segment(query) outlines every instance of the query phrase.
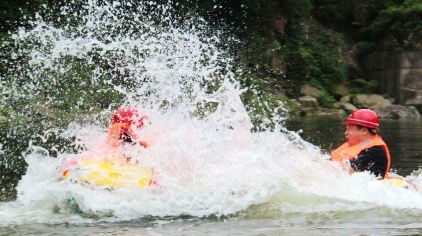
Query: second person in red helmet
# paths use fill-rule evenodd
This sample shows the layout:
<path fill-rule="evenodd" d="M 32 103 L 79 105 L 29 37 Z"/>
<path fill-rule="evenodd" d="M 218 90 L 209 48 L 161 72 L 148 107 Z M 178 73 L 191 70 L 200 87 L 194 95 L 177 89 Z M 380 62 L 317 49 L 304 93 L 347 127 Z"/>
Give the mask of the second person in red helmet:
<path fill-rule="evenodd" d="M 380 178 L 386 178 L 390 168 L 390 153 L 386 144 L 382 139 L 378 132 L 379 126 L 379 119 L 377 114 L 373 110 L 367 109 L 358 109 L 351 114 L 345 121 L 344 123 L 346 127 L 345 136 L 347 141 L 332 152 L 331 157 L 332 160 L 342 162 L 349 162 L 351 167 L 352 171 L 368 171 L 376 176 Z"/>

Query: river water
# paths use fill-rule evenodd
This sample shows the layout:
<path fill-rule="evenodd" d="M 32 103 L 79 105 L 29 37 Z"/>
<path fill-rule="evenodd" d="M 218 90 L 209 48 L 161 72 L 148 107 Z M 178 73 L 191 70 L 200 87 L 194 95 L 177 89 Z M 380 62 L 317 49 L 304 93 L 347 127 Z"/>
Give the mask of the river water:
<path fill-rule="evenodd" d="M 263 201 L 257 192 L 252 194 L 252 202 L 241 196 L 236 200 L 249 202 L 243 209 L 235 210 L 230 214 L 193 216 L 196 203 L 185 205 L 187 214 L 162 216 L 134 216 L 132 213 L 146 210 L 138 204 L 156 209 L 157 213 L 164 210 L 168 212 L 171 205 L 158 208 L 153 201 L 166 205 L 158 196 L 139 202 L 131 198 L 143 198 L 132 194 L 146 194 L 142 192 L 104 192 L 104 190 L 82 189 L 78 186 L 61 185 L 50 181 L 45 182 L 45 175 L 38 178 L 28 173 L 23 182 L 18 200 L 0 205 L 2 218 L 0 234 L 5 235 L 181 235 L 360 235 L 399 235 L 420 234 L 422 230 L 422 221 L 421 194 L 393 187 L 387 188 L 370 183 L 361 183 L 368 180 L 368 176 L 348 177 L 341 180 L 340 187 L 330 176 L 325 183 L 318 183 L 308 179 L 304 173 L 292 173 L 298 178 L 302 175 L 305 188 L 299 188 L 293 184 L 273 192 Z M 419 135 L 422 131 L 422 122 L 386 121 L 381 124 L 383 137 L 390 145 L 393 158 L 392 167 L 404 176 L 422 167 L 421 157 L 422 143 Z M 344 131 L 339 118 L 310 118 L 287 121 L 287 127 L 300 133 L 303 138 L 321 147 L 323 151 L 340 144 Z M 328 170 L 315 161 L 302 162 L 304 171 L 324 172 Z M 228 206 L 225 197 L 213 196 L 215 202 L 208 207 L 223 206 L 232 207 L 236 202 L 235 198 Z M 167 201 L 173 202 L 175 208 L 179 207 L 176 201 L 184 201 L 184 199 L 170 199 L 177 196 L 167 195 Z M 90 201 L 76 198 L 95 198 L 94 194 L 106 199 Z M 133 204 L 134 211 L 126 210 L 126 203 Z M 98 213 L 105 209 L 116 211 L 110 214 Z M 195 197 L 208 201 L 200 194 L 195 192 Z M 343 190 L 338 191 L 328 186 L 332 184 Z M 41 164 L 52 166 L 53 159 Z M 25 186 L 25 184 L 37 185 L 42 191 L 33 187 Z M 36 169 L 40 167 L 30 161 L 29 165 Z M 66 197 L 61 195 L 68 195 L 65 206 L 61 205 Z M 327 191 L 314 190 L 312 186 L 317 187 Z M 295 169 L 291 162 L 284 163 Z M 70 195 L 75 203 L 69 204 Z M 190 195 L 181 194 L 180 198 L 185 198 Z M 261 189 L 263 195 L 269 189 Z M 280 171 L 288 171 L 281 166 Z M 315 173 L 315 178 L 320 178 L 319 174 Z M 110 205 L 99 207 L 102 203 Z M 180 192 L 188 189 L 179 188 Z M 91 211 L 82 209 L 90 207 Z M 39 196 L 29 196 L 35 193 Z M 314 165 L 310 168 L 305 165 Z M 356 189 L 353 184 L 359 185 Z M 97 213 L 92 211 L 97 208 Z M 344 190 L 346 194 L 340 193 Z"/>
<path fill-rule="evenodd" d="M 422 232 L 422 193 L 383 184 L 367 173 L 348 174 L 338 165 L 328 160 L 327 152 L 340 143 L 343 136 L 342 120 L 325 118 L 288 120 L 285 125 L 276 125 L 283 121 L 282 104 L 269 104 L 253 85 L 245 87 L 238 81 L 246 74 L 237 73 L 229 53 L 221 49 L 221 34 L 197 19 L 176 18 L 168 5 L 157 6 L 151 1 L 145 4 L 89 1 L 74 8 L 64 7 L 59 17 L 51 21 L 38 16 L 26 27 L 11 35 L 6 62 L 8 71 L 0 79 L 1 108 L 9 111 L 10 127 L 2 137 L 7 137 L 0 147 L 2 166 L 9 169 L 24 169 L 22 165 L 14 166 L 12 160 L 23 160 L 28 165 L 16 188 L 17 198 L 0 203 L 0 234 L 5 235 L 271 235 L 417 234 Z M 122 105 L 136 108 L 148 116 L 148 122 L 137 134 L 152 145 L 147 149 L 131 147 L 121 151 L 156 172 L 158 187 L 108 189 L 59 179 L 60 170 L 64 163 L 80 155 L 92 155 L 107 151 L 104 147 L 108 125 L 113 109 Z M 421 165 L 421 122 L 391 122 L 382 123 L 382 134 L 390 145 L 393 159 L 392 168 L 422 188 L 422 175 L 418 170 Z M 10 152 L 27 134 L 29 138 L 27 150 L 10 157 Z M 259 121 L 261 127 L 274 127 L 260 132 L 251 132 L 253 121 Z M 254 106 L 245 106 L 243 101 L 245 90 Z M 256 115 L 254 108 L 267 110 L 267 116 Z M 79 149 L 61 149 L 66 145 L 83 147 Z M 68 142 L 52 142 L 54 135 Z M 29 135 L 32 127 L 42 127 Z"/>

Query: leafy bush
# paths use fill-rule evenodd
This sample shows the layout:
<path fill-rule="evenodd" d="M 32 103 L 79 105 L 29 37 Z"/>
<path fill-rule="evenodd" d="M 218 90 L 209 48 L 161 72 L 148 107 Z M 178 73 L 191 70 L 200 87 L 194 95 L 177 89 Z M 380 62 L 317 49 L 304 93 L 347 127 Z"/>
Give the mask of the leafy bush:
<path fill-rule="evenodd" d="M 378 86 L 378 82 L 374 80 L 367 80 L 359 78 L 358 78 L 351 81 L 351 86 L 356 89 L 354 89 L 353 92 L 358 93 L 371 93 L 375 92 L 375 91 Z"/>
<path fill-rule="evenodd" d="M 332 108 L 336 100 L 335 101 L 334 97 L 325 91 L 323 89 L 323 95 L 319 98 L 319 102 L 321 106 L 329 108 Z"/>
<path fill-rule="evenodd" d="M 304 35 L 296 41 L 289 41 L 284 54 L 288 63 L 287 68 L 287 78 L 303 83 L 310 83 L 317 87 L 320 87 L 324 89 L 329 93 L 333 93 L 333 85 L 337 84 L 346 80 L 347 76 L 347 71 L 339 53 L 334 51 L 339 47 L 338 43 L 333 43 L 332 47 L 328 47 L 326 42 L 325 44 L 313 34 Z M 334 38 L 339 36 L 327 35 L 324 40 L 329 41 L 329 38 Z"/>
<path fill-rule="evenodd" d="M 413 48 L 422 49 L 422 23 L 421 19 L 422 11 L 422 2 L 417 0 L 406 0 L 399 4 L 391 5 L 381 10 L 377 16 L 367 27 L 364 27 L 360 30 L 376 41 L 380 41 L 383 42 L 382 46 L 387 49 L 400 48 L 404 49 Z"/>
<path fill-rule="evenodd" d="M 375 50 L 417 49 L 421 49 L 422 33 L 422 22 L 420 19 L 422 12 L 422 2 L 417 0 L 386 0 L 382 1 L 372 0 L 367 1 L 353 0 L 313 0 L 315 6 L 314 13 L 317 19 L 325 25 L 329 26 L 346 34 L 351 38 L 359 42 L 368 42 L 376 46 Z"/>

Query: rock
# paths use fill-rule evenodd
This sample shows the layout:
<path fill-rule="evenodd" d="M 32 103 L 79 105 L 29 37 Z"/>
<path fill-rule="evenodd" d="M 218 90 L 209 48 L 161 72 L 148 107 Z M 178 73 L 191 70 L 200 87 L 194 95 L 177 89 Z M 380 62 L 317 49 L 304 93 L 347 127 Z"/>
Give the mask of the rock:
<path fill-rule="evenodd" d="M 422 50 L 397 50 L 393 51 L 379 51 L 366 56 L 360 60 L 366 75 L 369 80 L 373 80 L 378 82 L 378 87 L 379 91 L 395 98 L 395 103 L 420 107 L 422 106 L 422 79 Z"/>
<path fill-rule="evenodd" d="M 271 59 L 271 63 L 272 73 L 276 75 L 281 75 L 283 74 L 285 69 L 285 65 L 283 61 L 278 57 L 273 56 Z"/>
<path fill-rule="evenodd" d="M 343 103 L 350 103 L 351 100 L 350 95 L 346 95 L 346 96 L 341 97 L 340 102 Z"/>
<path fill-rule="evenodd" d="M 301 103 L 294 99 L 290 99 L 288 102 L 289 108 L 290 111 L 298 115 L 302 116 L 306 116 L 313 108 L 307 107 L 301 104 Z"/>
<path fill-rule="evenodd" d="M 342 97 L 346 96 L 346 95 L 350 94 L 350 92 L 348 88 L 345 84 L 339 84 L 334 87 L 334 94 L 339 96 Z"/>
<path fill-rule="evenodd" d="M 275 32 L 282 36 L 284 34 L 287 22 L 287 19 L 284 17 L 280 15 L 281 16 L 274 17 L 273 21 L 272 22 L 272 26 Z"/>
<path fill-rule="evenodd" d="M 341 109 L 343 104 L 344 103 L 339 102 L 335 102 L 334 104 L 333 102 L 332 108 L 337 109 Z"/>
<path fill-rule="evenodd" d="M 33 107 L 34 112 L 46 117 L 54 119 L 56 118 L 56 116 L 51 108 L 38 104 L 34 104 Z"/>
<path fill-rule="evenodd" d="M 403 95 L 406 101 L 405 101 L 403 105 L 413 105 L 419 107 L 421 107 L 422 105 L 422 88 L 421 90 L 407 89 L 403 89 L 402 92 Z"/>
<path fill-rule="evenodd" d="M 346 115 L 345 111 L 344 110 L 332 109 L 323 109 L 318 111 L 317 111 L 313 114 L 316 116 L 326 116 L 341 117 L 345 117 Z"/>
<path fill-rule="evenodd" d="M 268 37 L 272 39 L 276 39 L 281 37 L 283 36 L 285 32 L 285 28 L 287 23 L 287 18 L 281 15 L 277 15 L 270 19 L 270 27 L 266 27 L 265 31 L 264 32 Z"/>
<path fill-rule="evenodd" d="M 8 120 L 6 116 L 0 115 L 0 124 L 2 122 L 6 122 Z"/>
<path fill-rule="evenodd" d="M 318 102 L 316 98 L 311 96 L 303 96 L 298 99 L 301 104 L 307 107 L 318 107 Z"/>
<path fill-rule="evenodd" d="M 296 109 L 300 107 L 301 107 L 301 105 L 298 101 L 294 99 L 290 99 L 289 101 L 288 99 L 288 105 L 293 108 Z"/>
<path fill-rule="evenodd" d="M 353 105 L 349 103 L 344 103 L 343 105 L 342 103 L 342 107 L 346 112 L 350 113 L 358 109 Z"/>
<path fill-rule="evenodd" d="M 392 105 L 391 101 L 378 94 L 358 94 L 360 95 L 356 95 L 353 99 L 353 103 L 356 107 L 361 108 L 370 108 L 377 109 L 387 107 Z"/>
<path fill-rule="evenodd" d="M 336 110 L 336 116 L 341 117 L 346 117 L 347 115 L 347 113 L 343 110 Z"/>
<path fill-rule="evenodd" d="M 414 106 L 413 106 L 392 105 L 386 107 L 375 109 L 379 116 L 383 118 L 392 119 L 401 119 L 412 120 L 416 120 L 421 118 L 421 114 L 418 111 Z"/>
<path fill-rule="evenodd" d="M 300 89 L 300 93 L 305 96 L 310 96 L 316 98 L 320 98 L 323 94 L 323 92 L 316 88 L 307 84 L 303 85 L 302 85 Z"/>

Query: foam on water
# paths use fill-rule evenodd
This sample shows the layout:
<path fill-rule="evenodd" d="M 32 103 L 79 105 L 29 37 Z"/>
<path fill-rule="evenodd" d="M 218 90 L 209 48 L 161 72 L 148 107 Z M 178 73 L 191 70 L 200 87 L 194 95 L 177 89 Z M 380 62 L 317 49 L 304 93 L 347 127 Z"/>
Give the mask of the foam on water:
<path fill-rule="evenodd" d="M 156 6 L 151 2 L 147 7 L 155 6 L 157 10 L 154 14 L 162 15 L 164 19 L 158 23 L 145 13 L 146 6 L 140 5 L 130 15 L 121 4 L 103 5 L 90 1 L 81 10 L 71 14 L 69 8 L 65 7 L 62 12 L 62 17 L 75 17 L 77 24 L 70 20 L 58 27 L 39 17 L 33 22 L 30 30 L 20 29 L 14 37 L 14 43 L 19 46 L 15 56 L 25 55 L 29 58 L 27 67 L 20 67 L 20 72 L 29 78 L 18 86 L 11 86 L 7 93 L 18 96 L 31 96 L 26 91 L 33 91 L 34 101 L 37 95 L 46 94 L 46 103 L 54 103 L 57 99 L 49 86 L 60 83 L 60 77 L 46 76 L 44 71 L 65 76 L 71 69 L 69 64 L 62 62 L 67 58 L 79 59 L 90 66 L 90 83 L 112 84 L 111 89 L 123 96 L 123 104 L 136 107 L 149 117 L 149 121 L 139 135 L 153 145 L 147 149 L 127 149 L 131 156 L 136 156 L 143 165 L 151 167 L 156 171 L 159 185 L 151 188 L 110 190 L 58 180 L 58 172 L 64 161 L 73 158 L 75 154 L 59 153 L 57 158 L 50 157 L 49 151 L 31 144 L 29 154 L 24 156 L 29 168 L 17 187 L 18 195 L 16 201 L 0 204 L 1 224 L 13 222 L 46 222 L 50 223 L 73 222 L 90 222 L 98 219 L 114 221 L 130 220 L 146 216 L 170 216 L 189 215 L 193 216 L 224 215 L 237 213 L 257 204 L 264 204 L 247 214 L 258 216 L 263 209 L 271 216 L 287 213 L 304 212 L 351 211 L 379 206 L 395 209 L 409 209 L 422 210 L 422 194 L 380 184 L 365 172 L 350 176 L 338 166 L 328 161 L 328 156 L 321 154 L 319 148 L 305 142 L 295 133 L 287 131 L 280 126 L 273 131 L 251 132 L 253 126 L 240 96 L 243 92 L 231 67 L 233 63 L 228 54 L 217 46 L 220 42 L 219 31 L 211 35 L 204 22 L 188 23 L 178 20 L 178 25 L 171 23 L 174 17 L 170 14 L 168 5 Z M 75 142 L 91 152 L 99 149 L 106 139 L 107 125 L 93 121 L 74 121 L 60 134 L 64 137 L 76 136 Z M 111 112 L 110 107 L 94 118 L 109 120 Z M 129 85 L 113 85 L 113 79 L 122 75 Z M 97 65 L 99 59 L 110 66 Z M 84 104 L 84 96 L 74 109 Z M 88 86 L 85 94 L 95 93 Z M 421 174 L 412 177 L 420 182 Z M 135 7 L 133 3 L 125 7 Z"/>

